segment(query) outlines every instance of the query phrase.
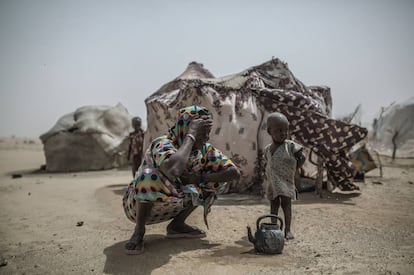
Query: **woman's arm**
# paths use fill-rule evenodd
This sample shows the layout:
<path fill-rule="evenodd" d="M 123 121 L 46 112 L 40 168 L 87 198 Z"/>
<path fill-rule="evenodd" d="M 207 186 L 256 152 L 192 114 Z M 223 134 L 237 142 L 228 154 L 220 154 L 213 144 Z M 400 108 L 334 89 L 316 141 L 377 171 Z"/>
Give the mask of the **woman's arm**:
<path fill-rule="evenodd" d="M 196 137 L 198 133 L 205 125 L 205 120 L 201 119 L 196 119 L 191 122 L 189 126 L 189 132 L 192 136 L 187 135 L 184 139 L 183 143 L 174 154 L 173 154 L 167 159 L 163 162 L 160 168 L 161 172 L 171 180 L 181 176 L 185 169 L 193 146 L 195 141 L 192 137 Z"/>
<path fill-rule="evenodd" d="M 200 174 L 199 178 L 200 182 L 225 182 L 233 180 L 238 180 L 240 177 L 240 170 L 230 165 L 227 169 L 215 172 L 211 172 L 206 174 Z"/>
<path fill-rule="evenodd" d="M 183 172 L 186 166 L 194 141 L 190 137 L 186 136 L 183 143 L 179 149 L 172 155 L 161 164 L 160 168 L 161 172 L 172 181 L 176 178 L 180 176 Z"/>
<path fill-rule="evenodd" d="M 238 180 L 240 177 L 240 173 L 239 169 L 233 166 L 231 166 L 219 171 L 214 171 L 206 173 L 191 172 L 187 172 L 185 171 L 181 176 L 181 180 L 187 184 L 197 184 L 211 182 L 225 182 L 233 180 Z"/>

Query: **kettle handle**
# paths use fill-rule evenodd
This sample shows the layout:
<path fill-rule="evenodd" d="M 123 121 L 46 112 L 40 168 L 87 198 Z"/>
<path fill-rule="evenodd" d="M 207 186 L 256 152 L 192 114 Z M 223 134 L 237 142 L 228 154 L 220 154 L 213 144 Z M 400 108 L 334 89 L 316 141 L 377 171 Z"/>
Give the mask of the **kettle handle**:
<path fill-rule="evenodd" d="M 281 218 L 276 215 L 272 214 L 268 214 L 266 215 L 260 216 L 257 220 L 256 224 L 257 228 L 258 231 L 259 229 L 260 221 L 265 218 L 271 217 L 269 218 L 275 218 L 279 220 L 280 224 L 280 230 L 283 230 L 283 222 Z"/>

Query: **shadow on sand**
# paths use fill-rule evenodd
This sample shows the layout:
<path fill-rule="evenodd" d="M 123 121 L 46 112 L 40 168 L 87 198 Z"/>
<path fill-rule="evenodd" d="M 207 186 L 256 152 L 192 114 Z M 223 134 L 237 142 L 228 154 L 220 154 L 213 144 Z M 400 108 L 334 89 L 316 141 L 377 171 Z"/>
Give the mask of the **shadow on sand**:
<path fill-rule="evenodd" d="M 296 204 L 311 204 L 315 203 L 332 204 L 355 204 L 352 201 L 353 198 L 360 196 L 360 193 L 349 194 L 333 193 L 323 190 L 323 194 L 321 198 L 313 192 L 305 192 L 299 193 L 299 199 L 293 202 Z M 246 194 L 230 193 L 232 194 L 219 194 L 215 205 L 268 205 L 269 201 L 265 198 L 256 195 Z M 104 187 L 110 190 L 116 195 L 123 196 L 127 184 L 114 184 Z"/>
<path fill-rule="evenodd" d="M 259 196 L 247 194 L 242 194 L 233 193 L 229 194 L 219 194 L 218 197 L 217 201 L 214 203 L 217 205 L 257 205 L 266 204 L 268 203 L 267 199 L 263 198 Z M 123 196 L 127 186 L 127 184 L 111 184 L 113 185 L 109 185 L 105 186 L 105 188 L 111 191 L 116 195 Z"/>
<path fill-rule="evenodd" d="M 268 200 L 259 196 L 255 195 L 245 194 L 232 193 L 230 194 L 220 194 L 216 197 L 218 198 L 216 202 L 214 203 L 217 205 L 264 205 L 268 204 Z"/>
<path fill-rule="evenodd" d="M 327 191 L 323 191 L 323 197 L 321 198 L 313 192 L 304 192 L 299 194 L 298 199 L 293 202 L 296 204 L 311 204 L 315 203 L 332 204 L 354 204 L 352 198 L 358 197 L 361 193 L 347 194 L 335 193 L 331 193 Z M 258 196 L 242 194 L 223 194 L 218 196 L 218 199 L 215 204 L 218 205 L 268 205 L 269 203 L 268 199 Z"/>
<path fill-rule="evenodd" d="M 117 243 L 104 249 L 103 253 L 106 255 L 106 260 L 103 272 L 106 274 L 151 274 L 152 271 L 168 263 L 172 256 L 186 251 L 210 249 L 220 245 L 218 244 L 210 243 L 209 241 L 198 239 L 167 239 L 164 235 L 148 234 L 145 238 L 145 252 L 140 255 L 125 255 L 124 248 L 125 241 Z"/>
<path fill-rule="evenodd" d="M 127 187 L 129 183 L 125 183 L 121 184 L 114 184 L 105 186 L 105 188 L 109 189 L 110 190 L 116 195 L 123 196 Z"/>
<path fill-rule="evenodd" d="M 300 192 L 298 200 L 294 201 L 295 204 L 316 204 L 314 203 L 323 204 L 344 204 L 353 205 L 356 203 L 351 200 L 354 198 L 360 196 L 360 193 L 343 194 L 339 193 L 331 193 L 327 191 L 324 190 L 322 194 L 322 198 L 321 198 L 313 192 L 309 192 L 301 193 Z"/>

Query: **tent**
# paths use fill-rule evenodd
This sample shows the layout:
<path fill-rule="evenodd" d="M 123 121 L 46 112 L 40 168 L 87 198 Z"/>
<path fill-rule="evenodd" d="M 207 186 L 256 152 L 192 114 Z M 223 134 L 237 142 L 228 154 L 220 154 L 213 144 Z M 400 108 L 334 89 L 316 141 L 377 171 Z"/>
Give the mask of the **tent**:
<path fill-rule="evenodd" d="M 414 97 L 413 97 L 403 102 L 393 103 L 386 108 L 382 108 L 373 122 L 372 129 L 372 135 L 369 140 L 369 145 L 381 155 L 389 156 L 392 157 L 395 153 L 395 157 L 406 158 L 414 158 Z"/>
<path fill-rule="evenodd" d="M 242 175 L 239 182 L 230 182 L 228 192 L 244 192 L 248 190 L 260 189 L 263 179 L 263 147 L 271 141 L 267 132 L 266 119 L 270 112 L 278 111 L 286 115 L 291 123 L 291 138 L 305 146 L 316 154 L 322 157 L 330 179 L 340 190 L 345 191 L 357 189 L 352 180 L 355 169 L 345 153 L 356 143 L 365 138 L 367 131 L 362 127 L 346 123 L 330 118 L 332 106 L 332 100 L 329 87 L 323 86 L 306 86 L 293 75 L 287 64 L 275 58 L 260 65 L 251 67 L 237 74 L 216 78 L 200 63 L 192 62 L 180 76 L 164 85 L 157 91 L 145 100 L 147 108 L 147 127 L 144 144 L 148 145 L 149 141 L 167 130 L 174 122 L 176 110 L 182 107 L 195 104 L 205 106 L 213 112 L 214 122 L 210 142 L 227 154 L 241 169 Z"/>
<path fill-rule="evenodd" d="M 72 112 L 61 117 L 53 127 L 48 131 L 39 137 L 43 143 L 46 160 L 46 170 L 50 172 L 60 172 L 83 171 L 108 169 L 127 164 L 125 153 L 128 147 L 128 135 L 131 130 L 131 117 L 126 109 L 121 103 L 114 107 L 110 106 L 83 106 Z"/>

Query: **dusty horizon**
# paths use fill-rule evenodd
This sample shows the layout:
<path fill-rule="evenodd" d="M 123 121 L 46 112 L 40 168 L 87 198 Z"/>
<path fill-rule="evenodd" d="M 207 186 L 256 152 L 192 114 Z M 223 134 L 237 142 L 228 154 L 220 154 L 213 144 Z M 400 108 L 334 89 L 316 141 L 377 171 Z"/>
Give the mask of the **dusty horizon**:
<path fill-rule="evenodd" d="M 369 123 L 382 106 L 406 100 L 413 94 L 411 82 L 414 65 L 414 32 L 410 29 L 414 24 L 414 2 L 406 0 L 392 1 L 383 0 L 349 1 L 345 2 L 321 0 L 311 1 L 262 1 L 258 3 L 246 1 L 211 1 L 204 3 L 181 1 L 160 1 L 144 3 L 137 1 L 59 1 L 41 0 L 36 2 L 24 1 L 1 1 L 0 6 L 0 33 L 3 39 L 0 48 L 0 136 L 21 136 L 36 137 L 49 130 L 60 117 L 86 105 L 115 105 L 121 102 L 132 115 L 140 116 L 146 124 L 145 98 L 182 73 L 188 64 L 193 61 L 201 63 L 217 77 L 238 73 L 252 66 L 256 66 L 276 57 L 287 63 L 293 74 L 307 86 L 325 85 L 331 88 L 333 100 L 333 116 L 338 117 L 351 113 L 362 103 L 363 121 Z"/>

